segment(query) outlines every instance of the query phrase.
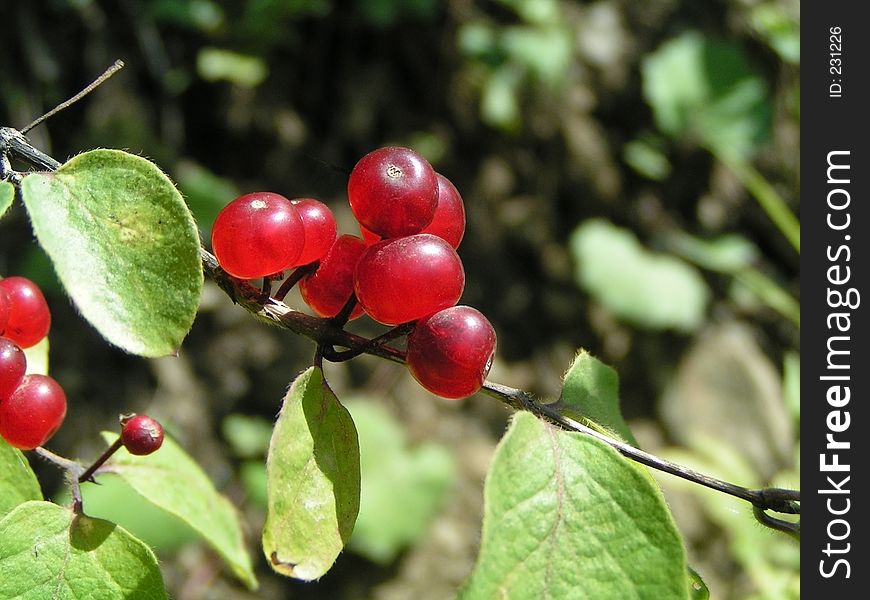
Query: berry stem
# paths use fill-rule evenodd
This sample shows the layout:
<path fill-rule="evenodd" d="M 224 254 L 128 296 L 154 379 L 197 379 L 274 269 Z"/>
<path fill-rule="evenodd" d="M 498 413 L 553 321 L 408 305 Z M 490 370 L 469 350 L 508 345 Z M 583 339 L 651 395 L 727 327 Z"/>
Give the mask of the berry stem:
<path fill-rule="evenodd" d="M 271 297 L 279 301 L 282 301 L 293 287 L 303 278 L 316 270 L 319 263 L 320 262 L 316 261 L 315 262 L 301 266 L 294 270 L 282 283 L 275 294 Z"/>
<path fill-rule="evenodd" d="M 80 463 L 65 458 L 56 454 L 41 446 L 34 448 L 35 452 L 42 458 L 65 470 L 69 475 L 71 485 L 72 507 L 75 514 L 83 514 L 83 501 L 79 481 L 80 474 L 84 472 L 84 468 Z"/>
<path fill-rule="evenodd" d="M 352 294 L 340 311 L 335 316 L 331 318 L 333 324 L 340 328 L 344 327 L 347 323 L 352 313 L 358 302 L 355 294 Z"/>
<path fill-rule="evenodd" d="M 120 435 L 109 447 L 95 461 L 92 465 L 79 476 L 76 480 L 78 482 L 93 481 L 93 475 L 113 454 L 123 446 L 123 442 Z"/>
<path fill-rule="evenodd" d="M 410 333 L 416 322 L 411 322 L 397 326 L 378 336 L 369 340 L 363 345 L 343 351 L 335 351 L 334 347 L 323 348 L 323 357 L 332 362 L 344 362 L 362 354 L 370 353 L 375 349 L 384 345 L 391 340 L 401 337 Z"/>

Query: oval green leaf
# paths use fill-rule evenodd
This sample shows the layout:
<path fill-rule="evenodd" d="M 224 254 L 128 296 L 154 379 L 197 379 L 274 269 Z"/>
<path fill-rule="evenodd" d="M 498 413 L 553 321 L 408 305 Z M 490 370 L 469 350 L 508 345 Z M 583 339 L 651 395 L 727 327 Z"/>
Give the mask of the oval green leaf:
<path fill-rule="evenodd" d="M 14 448 L 0 437 L 0 518 L 18 505 L 30 500 L 42 500 L 42 495 L 39 483 L 27 459 L 22 452 Z"/>
<path fill-rule="evenodd" d="M 148 546 L 114 523 L 81 515 L 76 516 L 71 510 L 52 503 L 31 501 L 20 505 L 0 520 L 0 597 L 21 600 L 117 598 L 129 600 L 165 600 L 167 596 L 155 555 Z"/>
<path fill-rule="evenodd" d="M 262 540 L 263 551 L 273 570 L 284 575 L 307 581 L 317 579 L 327 572 L 350 538 L 359 509 L 360 487 L 360 459 L 358 437 L 352 418 L 327 385 L 319 368 L 311 367 L 296 378 L 289 389 L 273 432 L 267 459 L 268 505 Z"/>
<path fill-rule="evenodd" d="M 598 360 L 586 351 L 581 349 L 564 377 L 562 394 L 559 400 L 553 407 L 561 413 L 579 419 L 590 426 L 611 435 L 615 435 L 636 446 L 637 442 L 621 414 L 618 390 L 618 376 L 615 370 Z"/>
<path fill-rule="evenodd" d="M 235 575 L 251 589 L 257 588 L 257 581 L 252 569 L 251 558 L 245 546 L 239 515 L 229 500 L 218 492 L 208 477 L 196 463 L 174 440 L 167 436 L 159 451 L 147 456 L 133 456 L 123 448 L 114 454 L 108 465 L 108 470 L 116 474 L 148 501 L 185 522 L 205 540 L 230 567 Z M 103 437 L 109 444 L 117 438 L 117 433 L 103 432 Z"/>
<path fill-rule="evenodd" d="M 0 181 L 0 217 L 2 217 L 10 207 L 14 199 L 14 188 L 11 183 L 4 181 Z"/>
<path fill-rule="evenodd" d="M 661 493 L 641 467 L 631 464 L 606 444 L 583 434 L 560 431 L 527 413 L 517 414 L 497 450 L 485 485 L 485 512 L 480 553 L 475 567 L 459 598 L 465 600 L 500 598 L 541 598 L 613 600 L 638 599 L 688 599 L 687 566 L 682 541 Z"/>
<path fill-rule="evenodd" d="M 37 239 L 52 261 L 62 283 L 82 314 L 108 341 L 129 352 L 144 356 L 161 356 L 175 353 L 191 326 L 198 306 L 203 280 L 196 225 L 183 199 L 167 176 L 146 159 L 119 150 L 94 150 L 76 156 L 53 173 L 32 173 L 22 180 L 22 195 Z"/>
<path fill-rule="evenodd" d="M 618 316 L 637 325 L 653 329 L 674 329 L 686 331 L 694 330 L 703 322 L 710 295 L 706 282 L 697 270 L 687 263 L 675 257 L 646 250 L 629 230 L 620 228 L 603 219 L 589 219 L 575 229 L 570 238 L 570 250 L 575 261 L 577 282 L 597 300 Z"/>

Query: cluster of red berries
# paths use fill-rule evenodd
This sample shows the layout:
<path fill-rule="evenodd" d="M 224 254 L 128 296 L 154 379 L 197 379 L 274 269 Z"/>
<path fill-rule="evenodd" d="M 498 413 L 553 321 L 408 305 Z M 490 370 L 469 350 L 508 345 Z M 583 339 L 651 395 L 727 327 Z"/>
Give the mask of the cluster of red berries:
<path fill-rule="evenodd" d="M 39 287 L 27 278 L 15 276 L 0 280 L 0 436 L 16 448 L 29 450 L 42 445 L 54 434 L 64 420 L 67 404 L 65 393 L 59 384 L 51 377 L 39 374 L 26 374 L 27 361 L 23 349 L 36 345 L 47 335 L 51 324 L 51 315 L 45 299 Z"/>
<path fill-rule="evenodd" d="M 425 389 L 445 398 L 469 397 L 481 387 L 491 365 L 496 343 L 496 333 L 487 319 L 474 308 L 456 305 L 465 287 L 464 267 L 456 251 L 465 232 L 465 212 L 462 198 L 452 183 L 412 149 L 385 146 L 362 157 L 349 175 L 348 196 L 350 207 L 360 226 L 361 237 L 337 234 L 335 219 L 327 206 L 314 199 L 289 200 L 277 194 L 265 192 L 246 194 L 227 205 L 217 217 L 212 232 L 212 248 L 223 270 L 242 279 L 274 276 L 295 267 L 316 263 L 316 268 L 299 282 L 302 299 L 321 317 L 336 317 L 353 297 L 357 304 L 349 318 L 366 314 L 379 323 L 391 326 L 415 322 L 407 344 L 407 364 L 412 374 Z"/>

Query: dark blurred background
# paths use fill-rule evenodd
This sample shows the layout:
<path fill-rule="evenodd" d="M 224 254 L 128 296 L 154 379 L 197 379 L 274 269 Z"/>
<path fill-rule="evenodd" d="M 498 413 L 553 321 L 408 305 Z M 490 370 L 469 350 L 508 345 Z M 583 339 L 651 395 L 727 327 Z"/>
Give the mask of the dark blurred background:
<path fill-rule="evenodd" d="M 746 485 L 798 484 L 799 259 L 788 220 L 774 221 L 763 204 L 797 214 L 799 198 L 799 2 L 787 0 L 678 1 L 436 0 L 154 0 L 5 0 L 0 68 L 0 124 L 20 128 L 82 88 L 119 57 L 126 68 L 93 93 L 27 134 L 32 143 L 61 161 L 92 147 L 120 148 L 153 159 L 180 186 L 208 241 L 210 224 L 220 207 L 240 193 L 259 190 L 320 198 L 334 209 L 343 232 L 357 234 L 345 198 L 347 174 L 362 154 L 388 143 L 414 147 L 455 184 L 467 203 L 468 227 L 460 251 L 468 281 L 463 301 L 484 311 L 498 331 L 498 357 L 490 379 L 553 398 L 576 349 L 584 347 L 619 371 L 624 412 L 644 446 Z M 378 551 L 377 533 L 360 538 L 322 581 L 303 585 L 271 575 L 258 550 L 262 448 L 287 383 L 312 360 L 311 343 L 257 323 L 208 284 L 199 316 L 178 357 L 148 361 L 109 347 L 72 307 L 33 239 L 23 209 L 17 204 L 0 224 L 0 275 L 26 274 L 43 285 L 52 307 L 51 369 L 71 399 L 67 421 L 50 446 L 69 456 L 92 457 L 101 451 L 97 431 L 114 427 L 119 412 L 140 411 L 159 417 L 244 512 L 262 588 L 253 598 L 450 598 L 473 565 L 480 525 L 483 477 L 509 413 L 488 397 L 450 403 L 425 394 L 399 366 L 364 358 L 326 369 L 336 393 L 364 412 L 378 405 L 371 436 L 396 423 L 411 462 L 427 451 L 442 458 L 419 464 L 437 483 L 422 503 L 415 528 Z M 798 598 L 797 546 L 755 526 L 747 507 L 663 481 L 696 567 L 718 598 Z M 173 598 L 249 598 L 209 550 L 181 534 L 155 540 Z M 113 514 L 127 490 L 113 489 L 90 504 L 135 530 L 134 516 Z M 63 486 L 56 474 L 38 465 L 47 496 Z M 380 327 L 363 319 L 350 325 L 357 333 L 376 335 Z M 389 529 L 375 512 L 370 513 L 372 531 Z M 174 529 L 156 516 L 143 529 Z"/>

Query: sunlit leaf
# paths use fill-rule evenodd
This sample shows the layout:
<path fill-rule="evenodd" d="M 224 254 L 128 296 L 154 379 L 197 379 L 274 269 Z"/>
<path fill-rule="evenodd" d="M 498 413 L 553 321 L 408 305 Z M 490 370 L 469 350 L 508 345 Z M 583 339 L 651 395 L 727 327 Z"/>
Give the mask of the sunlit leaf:
<path fill-rule="evenodd" d="M 22 193 L 37 239 L 50 258 L 65 288 L 84 317 L 110 342 L 129 352 L 145 356 L 160 356 L 174 353 L 191 327 L 198 306 L 203 280 L 198 232 L 187 206 L 169 179 L 152 162 L 118 150 L 94 150 L 76 156 L 53 173 L 28 174 L 22 181 Z"/>
<path fill-rule="evenodd" d="M 584 350 L 580 350 L 564 378 L 562 393 L 558 402 L 554 407 L 561 413 L 571 416 L 578 416 L 593 422 L 594 428 L 616 434 L 624 440 L 637 446 L 635 438 L 621 414 L 618 389 L 618 377 L 615 370 L 595 358 Z"/>
<path fill-rule="evenodd" d="M 350 538 L 359 509 L 360 479 L 359 448 L 356 430 L 349 414 L 326 384 L 319 368 L 311 367 L 296 378 L 286 396 L 273 433 L 267 459 L 268 503 L 267 515 L 262 537 L 263 552 L 273 569 L 282 574 L 306 581 L 316 579 L 326 573 Z"/>
<path fill-rule="evenodd" d="M 0 438 L 0 517 L 18 505 L 30 500 L 42 500 L 42 492 L 38 481 L 27 459 L 22 452 L 14 448 Z"/>
<path fill-rule="evenodd" d="M 48 599 L 85 600 L 100 598 L 123 598 L 127 600 L 165 600 L 166 593 L 156 558 L 148 546 L 114 523 L 73 513 L 70 509 L 48 502 L 31 501 L 20 505 L 0 521 L 0 598 L 22 600 L 44 600 Z"/>
<path fill-rule="evenodd" d="M 628 598 L 671 599 L 688 598 L 686 558 L 682 542 L 659 489 L 641 467 L 632 464 L 607 445 L 586 435 L 561 431 L 525 412 L 517 414 L 496 452 L 485 486 L 485 511 L 480 553 L 475 567 L 460 596 L 462 600 L 501 598 L 540 598 L 618 600 Z"/>
<path fill-rule="evenodd" d="M 167 436 L 159 450 L 149 456 L 133 456 L 122 447 L 110 460 L 111 472 L 115 473 L 148 501 L 182 520 L 200 535 L 224 560 L 231 568 L 235 575 L 250 588 L 256 588 L 257 582 L 252 567 L 251 558 L 245 546 L 239 515 L 229 500 L 218 492 L 208 477 L 196 463 L 171 437 Z M 117 433 L 103 432 L 103 437 L 109 444 L 117 438 Z"/>

